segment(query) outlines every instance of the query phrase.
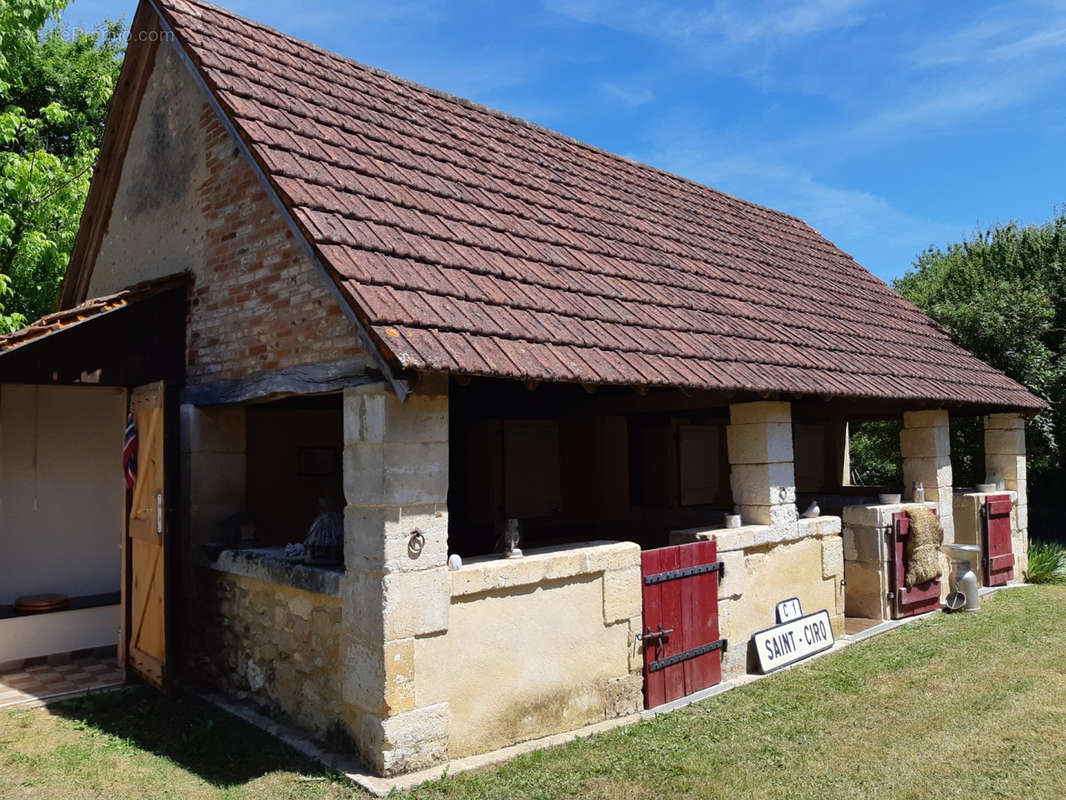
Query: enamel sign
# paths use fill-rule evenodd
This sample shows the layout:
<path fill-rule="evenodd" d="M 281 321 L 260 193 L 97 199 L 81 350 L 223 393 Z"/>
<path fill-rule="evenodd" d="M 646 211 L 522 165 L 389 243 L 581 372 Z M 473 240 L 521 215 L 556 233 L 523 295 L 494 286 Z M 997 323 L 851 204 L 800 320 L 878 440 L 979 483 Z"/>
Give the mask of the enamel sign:
<path fill-rule="evenodd" d="M 793 597 L 778 603 L 776 607 L 776 617 L 778 624 L 786 623 L 803 615 L 801 604 L 798 598 Z"/>
<path fill-rule="evenodd" d="M 822 610 L 814 613 L 799 617 L 754 634 L 753 639 L 761 672 L 765 674 L 802 660 L 832 647 L 834 641 L 830 618 L 827 610 Z"/>

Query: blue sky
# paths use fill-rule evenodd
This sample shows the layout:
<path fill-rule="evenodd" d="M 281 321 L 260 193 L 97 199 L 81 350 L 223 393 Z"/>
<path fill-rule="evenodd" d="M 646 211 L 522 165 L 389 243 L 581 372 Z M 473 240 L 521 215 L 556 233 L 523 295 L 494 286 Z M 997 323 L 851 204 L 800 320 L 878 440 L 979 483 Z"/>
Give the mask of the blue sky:
<path fill-rule="evenodd" d="M 582 140 L 801 217 L 886 281 L 907 271 L 916 253 L 932 244 L 944 245 L 998 221 L 1043 221 L 1066 201 L 1066 2 L 956 3 L 950 2 L 831 0 L 797 3 L 727 0 L 716 2 L 649 2 L 645 0 L 392 0 L 226 0 L 232 10 L 370 65 L 529 119 Z M 66 23 L 87 28 L 107 17 L 133 19 L 133 0 L 75 0 L 63 16 Z"/>

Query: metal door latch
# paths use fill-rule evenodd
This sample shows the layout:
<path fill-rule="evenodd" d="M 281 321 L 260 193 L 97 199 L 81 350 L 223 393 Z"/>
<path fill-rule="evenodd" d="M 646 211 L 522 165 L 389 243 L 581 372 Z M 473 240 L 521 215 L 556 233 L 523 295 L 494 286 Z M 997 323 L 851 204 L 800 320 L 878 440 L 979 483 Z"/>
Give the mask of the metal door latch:
<path fill-rule="evenodd" d="M 637 639 L 644 642 L 651 640 L 656 640 L 656 649 L 662 649 L 665 641 L 674 631 L 674 629 L 664 629 L 660 623 L 657 631 L 653 631 L 649 625 L 644 634 L 637 634 Z"/>

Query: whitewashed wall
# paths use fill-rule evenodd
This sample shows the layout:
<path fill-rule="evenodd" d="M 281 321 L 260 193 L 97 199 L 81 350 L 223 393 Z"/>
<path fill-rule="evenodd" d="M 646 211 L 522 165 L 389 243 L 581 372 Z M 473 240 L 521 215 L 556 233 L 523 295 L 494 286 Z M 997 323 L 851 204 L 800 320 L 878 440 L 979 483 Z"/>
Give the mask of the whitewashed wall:
<path fill-rule="evenodd" d="M 0 604 L 11 604 L 18 595 L 57 592 L 74 596 L 118 591 L 120 583 L 120 548 L 125 489 L 121 478 L 121 456 L 125 402 L 122 388 L 3 385 L 0 389 Z"/>

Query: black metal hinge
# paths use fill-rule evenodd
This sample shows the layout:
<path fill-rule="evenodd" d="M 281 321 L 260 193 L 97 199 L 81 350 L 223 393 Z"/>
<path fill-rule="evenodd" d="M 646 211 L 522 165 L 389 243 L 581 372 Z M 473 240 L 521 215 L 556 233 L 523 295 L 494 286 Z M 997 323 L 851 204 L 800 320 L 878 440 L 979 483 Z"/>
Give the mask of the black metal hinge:
<path fill-rule="evenodd" d="M 677 664 L 720 649 L 723 653 L 727 651 L 727 639 L 721 639 L 693 649 L 651 662 L 647 668 L 649 673 L 658 671 Z"/>
<path fill-rule="evenodd" d="M 644 585 L 652 585 L 702 574 L 718 572 L 720 576 L 724 578 L 724 562 L 714 562 L 712 563 L 652 574 L 644 577 Z"/>

